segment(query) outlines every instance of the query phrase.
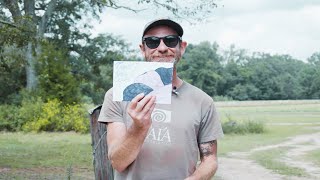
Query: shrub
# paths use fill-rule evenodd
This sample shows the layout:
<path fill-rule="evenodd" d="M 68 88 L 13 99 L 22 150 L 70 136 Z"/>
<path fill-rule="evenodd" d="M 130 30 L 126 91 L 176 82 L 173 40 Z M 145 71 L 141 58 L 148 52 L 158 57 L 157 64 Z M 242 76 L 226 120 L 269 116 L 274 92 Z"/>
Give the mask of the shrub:
<path fill-rule="evenodd" d="M 229 120 L 226 122 L 222 123 L 223 132 L 226 134 L 246 134 L 251 133 L 255 134 L 264 133 L 265 131 L 265 124 L 259 121 L 254 121 L 250 120 L 242 122 L 238 122 L 231 119 L 231 117 L 227 115 L 227 116 Z"/>
<path fill-rule="evenodd" d="M 63 114 L 63 118 L 65 122 L 66 127 L 70 127 L 69 131 L 70 130 L 73 130 L 77 132 L 85 133 L 89 132 L 89 121 L 87 116 L 87 112 L 84 107 L 78 104 L 73 104 L 75 105 L 68 105 L 64 107 Z"/>
<path fill-rule="evenodd" d="M 19 121 L 18 120 L 18 112 L 19 108 L 15 106 L 11 105 L 1 105 L 0 108 L 0 131 L 18 131 L 20 126 L 21 126 Z"/>
<path fill-rule="evenodd" d="M 233 98 L 228 96 L 215 96 L 213 97 L 214 101 L 218 102 L 219 101 L 233 101 Z"/>
<path fill-rule="evenodd" d="M 33 132 L 50 131 L 74 131 L 82 133 L 86 133 L 89 132 L 90 128 L 86 104 L 76 104 L 78 103 L 68 104 L 64 103 L 60 100 L 56 99 L 48 99 L 45 101 L 40 96 L 39 98 L 38 92 L 34 91 L 28 92 L 30 91 L 21 90 L 18 101 L 16 102 L 20 102 L 16 104 L 4 105 L 0 105 L 0 131 L 20 131 L 22 130 L 26 132 L 35 131 Z"/>
<path fill-rule="evenodd" d="M 259 134 L 260 133 L 264 133 L 265 131 L 265 125 L 260 121 L 254 121 L 248 120 L 250 121 L 245 122 L 245 124 L 247 127 L 248 132 L 251 133 Z"/>
<path fill-rule="evenodd" d="M 86 115 L 87 113 L 84 107 L 79 104 L 67 105 L 63 105 L 58 99 L 52 99 L 47 102 L 42 104 L 41 112 L 30 121 L 26 122 L 23 127 L 23 130 L 28 132 L 31 131 L 39 132 L 44 131 L 74 131 L 78 132 L 85 133 L 89 131 L 89 121 Z"/>
<path fill-rule="evenodd" d="M 42 97 L 31 96 L 27 98 L 23 98 L 21 105 L 19 108 L 18 113 L 18 118 L 15 120 L 19 122 L 19 130 L 23 130 L 23 127 L 26 123 L 34 121 L 39 118 L 42 112 L 42 107 L 44 104 L 44 103 L 41 98 Z"/>
<path fill-rule="evenodd" d="M 32 121 L 28 122 L 23 126 L 23 130 L 26 131 L 37 131 L 35 132 L 44 131 L 55 131 L 57 127 L 56 125 L 58 124 L 61 118 L 60 112 L 61 112 L 60 104 L 62 104 L 56 99 L 52 99 L 54 100 L 48 100 L 48 102 L 43 104 L 41 108 L 41 113 L 38 114 L 38 117 L 34 118 Z"/>

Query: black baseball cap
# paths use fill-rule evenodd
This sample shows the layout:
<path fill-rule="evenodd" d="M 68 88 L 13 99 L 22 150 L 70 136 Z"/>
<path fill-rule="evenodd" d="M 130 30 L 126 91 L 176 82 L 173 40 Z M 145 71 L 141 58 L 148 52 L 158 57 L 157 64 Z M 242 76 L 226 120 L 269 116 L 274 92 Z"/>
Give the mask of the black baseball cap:
<path fill-rule="evenodd" d="M 176 31 L 179 36 L 182 37 L 183 33 L 183 27 L 182 29 L 181 25 L 174 21 L 169 19 L 157 19 L 153 21 L 152 21 L 147 24 L 146 25 L 144 29 L 142 37 L 144 36 L 146 32 L 150 30 L 152 28 L 158 26 L 164 25 L 169 27 Z"/>

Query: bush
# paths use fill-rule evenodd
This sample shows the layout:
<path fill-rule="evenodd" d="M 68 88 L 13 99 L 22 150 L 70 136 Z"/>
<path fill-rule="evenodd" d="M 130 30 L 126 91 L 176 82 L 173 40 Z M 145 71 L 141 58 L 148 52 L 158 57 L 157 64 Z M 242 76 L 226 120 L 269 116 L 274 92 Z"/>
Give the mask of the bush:
<path fill-rule="evenodd" d="M 59 126 L 62 127 L 61 131 L 62 130 L 64 130 L 63 128 L 64 128 L 78 132 L 84 133 L 89 132 L 89 121 L 87 115 L 88 113 L 84 107 L 78 104 L 73 104 L 75 105 L 68 105 L 64 107 L 63 112 L 63 117 L 66 126 Z"/>
<path fill-rule="evenodd" d="M 12 104 L 8 105 L 0 105 L 0 131 L 20 131 L 22 130 L 26 132 L 35 131 L 33 132 L 50 131 L 74 131 L 78 132 L 85 133 L 89 132 L 90 128 L 88 116 L 88 112 L 86 110 L 85 104 L 78 104 L 76 103 L 68 104 L 56 98 L 54 99 L 42 99 L 38 94 L 40 93 L 37 91 L 31 91 L 21 90 L 18 97 L 16 95 L 16 102 Z"/>
<path fill-rule="evenodd" d="M 18 121 L 20 122 L 21 126 L 19 129 L 20 130 L 24 130 L 28 131 L 25 126 L 25 125 L 38 119 L 39 119 L 42 113 L 42 108 L 44 104 L 44 103 L 40 97 L 30 97 L 28 98 L 23 98 L 20 109 L 19 110 L 19 117 Z"/>
<path fill-rule="evenodd" d="M 15 106 L 11 105 L 1 105 L 0 108 L 0 131 L 16 131 L 21 130 L 18 128 L 22 125 L 19 124 L 18 118 L 19 120 L 18 113 L 19 108 Z"/>
<path fill-rule="evenodd" d="M 38 132 L 43 131 L 53 131 L 57 130 L 57 128 L 56 123 L 57 125 L 61 118 L 61 111 L 60 104 L 61 104 L 58 100 L 54 99 L 55 100 L 48 100 L 48 102 L 43 104 L 40 108 L 41 108 L 41 112 L 35 118 L 28 122 L 23 126 L 23 130 L 28 132 L 29 131 L 34 131 Z"/>
<path fill-rule="evenodd" d="M 251 133 L 256 134 L 264 133 L 265 131 L 265 124 L 259 121 L 254 121 L 250 120 L 242 122 L 238 122 L 231 119 L 230 116 L 227 116 L 229 120 L 226 122 L 222 123 L 223 132 L 226 134 L 247 134 Z"/>
<path fill-rule="evenodd" d="M 214 101 L 218 102 L 219 101 L 233 101 L 233 98 L 228 96 L 215 96 L 213 97 Z"/>
<path fill-rule="evenodd" d="M 87 113 L 84 107 L 78 104 L 68 105 L 63 105 L 60 101 L 56 99 L 52 99 L 45 103 L 41 107 L 41 112 L 36 116 L 30 121 L 26 121 L 22 129 L 27 132 L 33 131 L 37 132 L 46 131 L 74 131 L 78 132 L 85 133 L 89 131 L 89 121 L 87 117 Z"/>

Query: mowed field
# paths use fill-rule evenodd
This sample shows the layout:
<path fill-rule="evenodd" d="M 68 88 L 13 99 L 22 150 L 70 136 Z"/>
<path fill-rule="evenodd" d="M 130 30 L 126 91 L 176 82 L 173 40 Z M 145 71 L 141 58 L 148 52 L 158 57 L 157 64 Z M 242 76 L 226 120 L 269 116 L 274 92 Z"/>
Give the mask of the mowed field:
<path fill-rule="evenodd" d="M 244 151 L 252 149 L 254 147 L 281 142 L 285 140 L 289 137 L 295 136 L 301 134 L 310 133 L 319 131 L 320 125 L 320 100 L 298 100 L 294 101 L 290 100 L 291 101 L 253 101 L 231 102 L 217 102 L 216 104 L 222 123 L 230 120 L 238 122 L 249 121 L 259 121 L 264 123 L 266 127 L 266 133 L 260 134 L 234 135 L 227 135 L 219 142 L 219 154 L 224 155 L 229 152 L 236 151 Z"/>
<path fill-rule="evenodd" d="M 255 101 L 233 102 L 216 102 L 217 109 L 221 117 L 222 122 L 233 121 L 238 122 L 249 121 L 259 121 L 264 123 L 266 128 L 266 132 L 262 134 L 227 135 L 218 141 L 219 164 L 220 164 L 217 176 L 213 179 L 233 179 L 224 173 L 224 169 L 233 169 L 229 166 L 236 162 L 228 162 L 235 159 L 246 160 L 243 165 L 248 162 L 252 163 L 262 169 L 262 171 L 252 171 L 259 173 L 268 173 L 273 177 L 280 177 L 280 179 L 312 179 L 317 178 L 317 174 L 307 170 L 302 167 L 295 167 L 291 159 L 286 158 L 287 154 L 291 152 L 297 154 L 298 152 L 293 151 L 295 146 L 304 147 L 311 147 L 304 150 L 300 150 L 300 155 L 293 158 L 298 162 L 307 162 L 315 167 L 320 167 L 320 149 L 316 142 L 310 140 L 305 142 L 303 139 L 308 139 L 320 131 L 320 100 L 311 100 L 309 101 Z M 0 179 L 94 179 L 92 160 L 92 155 L 91 138 L 90 134 L 79 134 L 71 132 L 65 133 L 16 133 L 0 132 Z M 241 174 L 237 174 L 237 179 L 246 179 Z M 243 171 L 243 170 L 239 163 L 239 168 L 234 168 Z M 301 141 L 294 139 L 296 137 L 302 139 Z M 228 174 L 232 174 L 231 170 Z"/>

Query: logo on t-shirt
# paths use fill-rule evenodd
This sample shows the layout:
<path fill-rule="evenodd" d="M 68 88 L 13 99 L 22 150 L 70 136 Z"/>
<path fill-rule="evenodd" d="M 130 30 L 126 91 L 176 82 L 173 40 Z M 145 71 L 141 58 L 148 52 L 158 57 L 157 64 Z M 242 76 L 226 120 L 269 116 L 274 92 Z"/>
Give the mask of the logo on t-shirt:
<path fill-rule="evenodd" d="M 152 116 L 152 121 L 155 123 L 170 123 L 171 121 L 171 111 L 156 109 L 152 112 L 151 118 Z"/>
<path fill-rule="evenodd" d="M 151 116 L 152 118 L 152 126 L 150 129 L 146 138 L 146 141 L 157 144 L 170 144 L 171 142 L 170 130 L 169 129 L 167 125 L 169 124 L 167 123 L 171 123 L 171 111 L 164 110 L 160 109 L 154 109 L 154 110 Z"/>

